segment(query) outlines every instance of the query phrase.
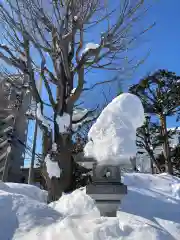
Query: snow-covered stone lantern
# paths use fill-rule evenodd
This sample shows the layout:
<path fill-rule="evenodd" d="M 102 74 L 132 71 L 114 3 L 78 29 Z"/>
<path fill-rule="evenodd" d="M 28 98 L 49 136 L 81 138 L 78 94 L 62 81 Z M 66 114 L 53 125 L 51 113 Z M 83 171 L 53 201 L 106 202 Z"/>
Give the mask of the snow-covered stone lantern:
<path fill-rule="evenodd" d="M 124 93 L 117 97 L 104 109 L 94 125 L 93 125 L 88 134 L 89 141 L 84 148 L 85 157 L 92 157 L 97 161 L 93 166 L 93 172 L 92 183 L 87 186 L 86 191 L 96 202 L 98 208 L 102 216 L 115 216 L 123 196 L 127 194 L 127 187 L 121 181 L 121 168 L 132 165 L 130 159 L 135 156 L 137 151 L 136 146 L 136 129 L 142 125 L 144 121 L 144 110 L 141 102 L 137 96 L 129 93 Z"/>
<path fill-rule="evenodd" d="M 96 204 L 99 210 L 101 215 L 104 216 L 115 217 L 116 215 L 117 210 L 124 195 L 127 194 L 127 186 L 122 183 L 121 184 L 120 169 L 118 166 L 104 165 L 99 165 L 94 164 L 93 169 L 93 174 L 92 183 L 87 186 L 86 190 L 87 194 L 91 196 L 96 202 Z"/>

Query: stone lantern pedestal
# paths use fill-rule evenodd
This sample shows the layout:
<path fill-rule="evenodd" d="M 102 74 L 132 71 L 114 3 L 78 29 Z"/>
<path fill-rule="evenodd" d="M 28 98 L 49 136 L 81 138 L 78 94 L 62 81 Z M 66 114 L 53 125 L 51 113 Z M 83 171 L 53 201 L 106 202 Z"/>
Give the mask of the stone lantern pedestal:
<path fill-rule="evenodd" d="M 93 172 L 92 183 L 87 186 L 86 189 L 86 193 L 92 197 L 96 202 L 96 204 L 100 212 L 101 216 L 115 217 L 121 201 L 123 197 L 123 196 L 127 194 L 127 186 L 122 183 L 121 182 L 121 177 L 120 168 L 119 166 L 103 165 L 94 164 L 93 167 Z"/>

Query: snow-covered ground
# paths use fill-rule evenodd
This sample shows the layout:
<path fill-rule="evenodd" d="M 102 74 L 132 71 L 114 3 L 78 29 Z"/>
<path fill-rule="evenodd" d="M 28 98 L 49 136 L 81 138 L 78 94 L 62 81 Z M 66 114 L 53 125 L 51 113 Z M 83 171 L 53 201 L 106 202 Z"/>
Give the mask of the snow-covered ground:
<path fill-rule="evenodd" d="M 20 239 L 25 240 L 31 239 L 36 240 L 44 239 L 42 240 L 91 240 L 121 239 L 126 240 L 180 240 L 180 179 L 165 174 L 157 175 L 128 173 L 124 176 L 123 180 L 128 186 L 128 195 L 124 197 L 123 203 L 120 205 L 120 209 L 116 218 L 112 218 L 100 217 L 93 200 L 85 194 L 85 189 L 75 191 L 71 194 L 65 195 L 58 201 L 48 205 L 45 203 L 46 193 L 36 187 L 23 184 L 5 183 L 0 183 L 0 240 Z"/>
<path fill-rule="evenodd" d="M 158 175 L 126 173 L 123 178 L 124 183 L 128 186 L 128 193 L 124 198 L 116 217 L 113 218 L 101 217 L 92 198 L 86 195 L 85 188 L 77 190 L 70 194 L 62 196 L 59 201 L 49 204 L 46 203 L 47 193 L 34 186 L 30 186 L 25 184 L 7 183 L 0 182 L 0 240 L 66 240 L 168 240 L 180 240 L 180 179 L 164 174 Z M 94 157 L 99 164 L 104 164 L 104 163 L 121 165 L 130 163 L 130 157 L 135 156 L 137 150 L 135 145 L 136 135 L 136 128 L 143 124 L 144 116 L 144 111 L 141 102 L 135 95 L 125 93 L 121 95 L 113 100 L 103 111 L 98 119 L 89 132 L 89 141 L 85 148 L 85 154 Z M 43 120 L 42 114 L 39 113 L 39 119 Z M 57 149 L 54 144 L 51 150 Z M 60 175 L 60 172 L 56 172 L 55 176 Z"/>

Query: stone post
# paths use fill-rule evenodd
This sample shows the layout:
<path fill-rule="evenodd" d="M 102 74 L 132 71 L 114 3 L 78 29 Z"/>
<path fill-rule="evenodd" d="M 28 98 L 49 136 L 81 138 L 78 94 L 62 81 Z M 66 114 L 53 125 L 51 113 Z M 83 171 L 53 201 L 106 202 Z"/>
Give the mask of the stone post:
<path fill-rule="evenodd" d="M 121 201 L 124 195 L 127 194 L 127 186 L 126 186 L 122 183 L 121 182 L 121 177 L 120 168 L 119 166 L 103 165 L 94 164 L 93 167 L 93 172 L 92 183 L 90 184 L 86 187 L 86 193 L 92 197 L 96 202 L 96 204 L 100 212 L 101 216 L 115 217 Z"/>

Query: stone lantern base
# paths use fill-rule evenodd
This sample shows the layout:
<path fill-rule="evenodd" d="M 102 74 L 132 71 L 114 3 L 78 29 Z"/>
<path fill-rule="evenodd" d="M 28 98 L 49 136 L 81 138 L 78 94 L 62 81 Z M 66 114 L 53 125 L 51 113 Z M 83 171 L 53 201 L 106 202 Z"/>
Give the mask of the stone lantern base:
<path fill-rule="evenodd" d="M 127 194 L 127 186 L 121 183 L 120 169 L 119 166 L 102 165 L 94 165 L 93 168 L 93 176 L 92 180 L 93 180 L 92 184 L 88 185 L 86 189 L 87 194 L 91 196 L 96 202 L 96 204 L 100 212 L 101 216 L 115 217 L 123 196 Z"/>

